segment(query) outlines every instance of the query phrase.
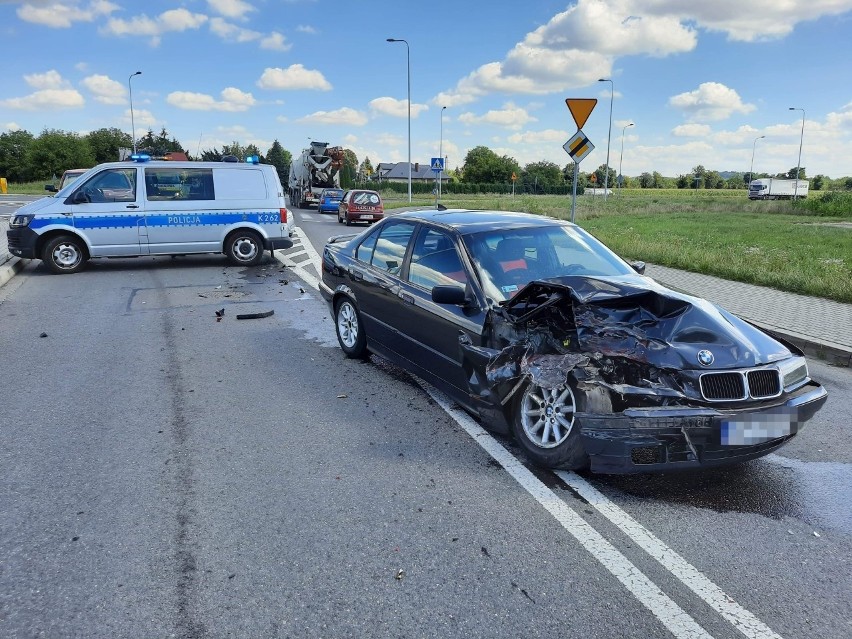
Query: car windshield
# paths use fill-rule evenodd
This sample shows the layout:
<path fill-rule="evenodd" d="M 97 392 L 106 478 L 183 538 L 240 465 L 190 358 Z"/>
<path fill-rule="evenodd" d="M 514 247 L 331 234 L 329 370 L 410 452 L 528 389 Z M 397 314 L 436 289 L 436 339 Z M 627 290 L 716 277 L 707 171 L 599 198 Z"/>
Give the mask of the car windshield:
<path fill-rule="evenodd" d="M 84 172 L 78 173 L 67 173 L 64 178 L 63 187 L 71 184 L 77 180 L 78 178 L 82 176 Z"/>
<path fill-rule="evenodd" d="M 340 199 L 342 196 L 342 191 L 324 191 L 323 196 L 327 199 L 334 199 L 332 198 Z"/>
<path fill-rule="evenodd" d="M 550 226 L 506 229 L 479 233 L 464 236 L 464 242 L 480 274 L 485 294 L 497 302 L 508 300 L 530 281 L 570 276 L 616 276 L 635 275 L 634 271 L 622 260 L 592 236 L 576 226 Z"/>

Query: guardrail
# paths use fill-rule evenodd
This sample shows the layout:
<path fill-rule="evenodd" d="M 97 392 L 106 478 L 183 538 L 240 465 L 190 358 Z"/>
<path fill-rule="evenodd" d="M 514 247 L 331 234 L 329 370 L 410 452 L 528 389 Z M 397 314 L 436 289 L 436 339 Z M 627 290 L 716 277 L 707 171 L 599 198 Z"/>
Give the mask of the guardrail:
<path fill-rule="evenodd" d="M 6 231 L 9 227 L 9 220 L 10 216 L 6 215 L 0 215 L 0 266 L 12 258 L 8 250 Z"/>

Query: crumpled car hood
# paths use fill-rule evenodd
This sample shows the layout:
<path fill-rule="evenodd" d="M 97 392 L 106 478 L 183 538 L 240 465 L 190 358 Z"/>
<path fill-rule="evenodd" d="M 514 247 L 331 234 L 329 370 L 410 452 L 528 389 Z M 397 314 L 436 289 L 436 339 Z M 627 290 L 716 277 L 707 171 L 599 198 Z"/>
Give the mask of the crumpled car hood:
<path fill-rule="evenodd" d="M 531 323 L 544 309 L 551 309 L 576 327 L 578 352 L 622 357 L 659 368 L 686 370 L 691 369 L 714 370 L 756 366 L 780 360 L 792 355 L 788 348 L 762 331 L 707 301 L 670 290 L 657 284 L 648 278 L 599 278 L 571 276 L 530 283 L 494 312 L 516 325 Z M 715 360 L 708 366 L 699 365 L 698 352 L 709 350 Z"/>

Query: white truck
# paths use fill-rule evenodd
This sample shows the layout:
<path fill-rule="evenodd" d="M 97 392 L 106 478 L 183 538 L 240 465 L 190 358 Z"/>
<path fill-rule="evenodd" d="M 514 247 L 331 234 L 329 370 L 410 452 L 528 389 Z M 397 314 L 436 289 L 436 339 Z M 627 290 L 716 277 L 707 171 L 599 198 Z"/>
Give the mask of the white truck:
<path fill-rule="evenodd" d="M 809 182 L 805 180 L 766 178 L 752 180 L 749 186 L 748 197 L 752 200 L 758 200 L 791 199 L 795 197 L 802 198 L 806 197 L 808 193 Z"/>
<path fill-rule="evenodd" d="M 288 191 L 291 205 L 306 209 L 308 205 L 318 203 L 320 194 L 325 188 L 340 188 L 340 171 L 343 165 L 344 157 L 344 149 L 338 146 L 330 148 L 327 142 L 312 141 L 310 147 L 303 150 L 300 156 L 291 163 L 288 182 Z"/>

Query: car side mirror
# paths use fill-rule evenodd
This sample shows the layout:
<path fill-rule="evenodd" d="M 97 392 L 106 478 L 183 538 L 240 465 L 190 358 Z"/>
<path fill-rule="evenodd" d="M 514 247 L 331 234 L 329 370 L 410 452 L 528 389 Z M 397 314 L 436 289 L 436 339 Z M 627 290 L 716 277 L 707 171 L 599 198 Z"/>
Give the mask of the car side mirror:
<path fill-rule="evenodd" d="M 642 261 L 631 262 L 630 266 L 639 274 L 644 275 L 645 273 L 646 263 Z"/>
<path fill-rule="evenodd" d="M 52 184 L 46 184 L 44 188 L 46 191 L 53 192 L 57 192 L 57 187 Z"/>
<path fill-rule="evenodd" d="M 465 305 L 467 301 L 466 293 L 464 288 L 460 286 L 448 285 L 439 285 L 432 288 L 431 295 L 432 301 L 439 304 L 454 305 Z"/>
<path fill-rule="evenodd" d="M 78 204 L 89 203 L 90 199 L 86 192 L 82 190 L 75 192 L 70 203 L 74 204 Z"/>

